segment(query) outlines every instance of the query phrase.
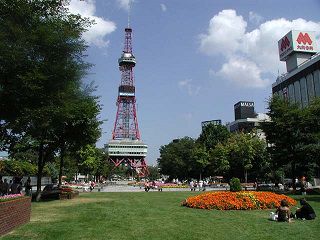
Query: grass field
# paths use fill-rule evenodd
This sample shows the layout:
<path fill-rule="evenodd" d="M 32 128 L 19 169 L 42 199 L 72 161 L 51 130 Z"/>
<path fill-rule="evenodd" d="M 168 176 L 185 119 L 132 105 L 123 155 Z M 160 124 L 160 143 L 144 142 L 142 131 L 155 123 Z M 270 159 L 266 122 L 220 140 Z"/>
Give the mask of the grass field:
<path fill-rule="evenodd" d="M 156 239 L 167 240 L 171 239 L 176 240 L 198 239 L 202 240 L 209 239 L 231 239 L 235 240 L 242 239 L 300 239 L 318 239 L 320 235 L 320 217 L 313 221 L 295 220 L 291 223 L 283 223 L 273 222 L 268 220 L 270 210 L 234 211 L 226 211 L 191 209 L 179 205 L 186 197 L 199 193 L 183 192 L 134 192 L 130 193 L 82 193 L 78 199 L 33 203 L 31 222 L 17 229 L 0 239 L 6 240 L 13 239 L 65 240 L 96 239 L 115 240 Z M 306 196 L 318 215 L 320 214 L 320 196 Z"/>

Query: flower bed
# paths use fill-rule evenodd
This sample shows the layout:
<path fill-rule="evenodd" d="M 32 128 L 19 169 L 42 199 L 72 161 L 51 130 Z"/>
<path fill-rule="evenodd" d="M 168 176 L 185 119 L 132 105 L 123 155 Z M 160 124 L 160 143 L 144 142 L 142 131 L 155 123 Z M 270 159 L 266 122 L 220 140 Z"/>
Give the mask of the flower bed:
<path fill-rule="evenodd" d="M 32 198 L 23 196 L 20 194 L 11 194 L 13 195 L 8 195 L 4 197 L 1 197 L 0 208 L 0 236 L 4 234 L 9 232 L 15 228 L 30 221 L 31 207 L 31 199 Z"/>
<path fill-rule="evenodd" d="M 10 194 L 8 195 L 0 196 L 0 202 L 10 201 L 16 199 L 23 197 L 25 196 L 22 194 Z"/>
<path fill-rule="evenodd" d="M 225 191 L 223 192 L 212 192 L 199 195 L 187 198 L 181 205 L 186 206 L 192 208 L 209 209 L 226 210 L 241 210 L 264 209 L 270 209 L 274 208 L 279 207 L 281 200 L 285 199 L 291 206 L 296 204 L 295 200 L 287 196 L 269 192 L 242 191 L 238 192 L 230 192 Z"/>

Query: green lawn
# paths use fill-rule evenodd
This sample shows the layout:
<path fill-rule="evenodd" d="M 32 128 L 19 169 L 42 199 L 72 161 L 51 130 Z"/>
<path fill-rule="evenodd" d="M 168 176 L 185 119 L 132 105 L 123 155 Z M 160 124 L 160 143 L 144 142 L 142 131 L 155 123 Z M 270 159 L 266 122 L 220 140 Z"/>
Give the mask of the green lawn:
<path fill-rule="evenodd" d="M 318 239 L 320 235 L 320 219 L 309 221 L 296 220 L 291 223 L 281 223 L 268 221 L 269 210 L 263 211 L 256 210 L 250 211 L 225 211 L 192 209 L 180 206 L 180 202 L 188 196 L 198 194 L 189 192 L 138 192 L 134 193 L 82 193 L 78 199 L 33 203 L 31 222 L 15 230 L 1 239 L 5 240 L 14 239 L 68 240 L 93 239 L 115 240 L 130 239 L 148 239 L 175 240 L 198 239 L 202 240 L 209 239 L 235 239 L 289 239 Z M 320 216 L 320 195 L 316 196 L 307 196 L 307 198 Z"/>

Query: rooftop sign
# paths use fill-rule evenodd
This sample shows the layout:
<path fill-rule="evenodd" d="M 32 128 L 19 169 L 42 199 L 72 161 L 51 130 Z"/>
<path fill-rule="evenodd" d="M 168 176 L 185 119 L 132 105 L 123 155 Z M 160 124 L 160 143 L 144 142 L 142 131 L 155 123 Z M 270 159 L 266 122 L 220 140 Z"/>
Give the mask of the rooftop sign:
<path fill-rule="evenodd" d="M 241 107 L 254 107 L 254 102 L 242 101 L 239 102 L 234 105 L 234 109 Z"/>
<path fill-rule="evenodd" d="M 289 32 L 286 35 L 278 41 L 278 45 L 279 55 L 281 61 L 285 61 L 289 55 L 293 53 L 293 52 L 297 52 L 316 53 L 317 51 L 315 33 L 316 32 L 306 31 L 299 31 L 293 30 Z"/>

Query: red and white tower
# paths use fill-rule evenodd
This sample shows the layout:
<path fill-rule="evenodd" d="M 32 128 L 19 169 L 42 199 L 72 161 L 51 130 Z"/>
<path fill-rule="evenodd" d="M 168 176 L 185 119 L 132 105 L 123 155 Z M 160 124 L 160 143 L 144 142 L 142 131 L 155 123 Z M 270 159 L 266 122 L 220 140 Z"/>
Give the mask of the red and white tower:
<path fill-rule="evenodd" d="M 125 40 L 124 49 L 122 54 L 118 61 L 119 67 L 121 74 L 121 82 L 118 89 L 117 110 L 114 128 L 112 134 L 112 138 L 106 146 L 109 158 L 114 164 L 116 168 L 122 164 L 126 164 L 136 171 L 140 177 L 148 175 L 148 170 L 145 159 L 147 152 L 147 145 L 141 141 L 137 118 L 136 109 L 135 87 L 133 69 L 136 64 L 136 60 L 132 52 L 132 29 L 128 26 L 125 30 Z"/>

